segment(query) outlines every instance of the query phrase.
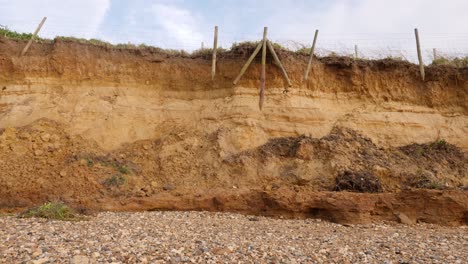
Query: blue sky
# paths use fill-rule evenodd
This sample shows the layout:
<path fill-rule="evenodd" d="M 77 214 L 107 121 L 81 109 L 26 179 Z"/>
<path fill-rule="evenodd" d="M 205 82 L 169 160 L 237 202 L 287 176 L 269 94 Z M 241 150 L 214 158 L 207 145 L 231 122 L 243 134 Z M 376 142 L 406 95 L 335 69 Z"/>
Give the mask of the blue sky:
<path fill-rule="evenodd" d="M 135 0 L 131 1 L 119 0 L 0 0 L 0 24 L 5 25 L 14 30 L 28 32 L 32 32 L 43 16 L 49 17 L 40 34 L 45 37 L 53 37 L 57 35 L 97 38 L 116 43 L 143 43 L 168 48 L 192 50 L 200 47 L 203 41 L 206 47 L 212 46 L 213 25 L 220 26 L 220 44 L 227 48 L 234 42 L 259 39 L 264 26 L 268 26 L 270 39 L 294 47 L 311 42 L 315 28 L 320 29 L 319 47 L 331 50 L 335 49 L 349 51 L 354 44 L 358 44 L 364 50 L 375 47 L 381 49 L 412 49 L 414 45 L 413 27 L 419 27 L 426 51 L 435 47 L 460 52 L 464 52 L 468 46 L 467 0 L 280 0 L 223 0 Z"/>

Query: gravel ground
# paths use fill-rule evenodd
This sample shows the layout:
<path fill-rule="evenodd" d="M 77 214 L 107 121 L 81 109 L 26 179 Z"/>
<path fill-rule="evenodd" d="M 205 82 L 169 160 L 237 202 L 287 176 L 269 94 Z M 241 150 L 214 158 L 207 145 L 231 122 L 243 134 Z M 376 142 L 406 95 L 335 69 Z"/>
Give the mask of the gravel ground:
<path fill-rule="evenodd" d="M 396 263 L 464 263 L 468 258 L 468 228 L 465 226 L 453 228 L 422 224 L 413 226 L 380 224 L 360 225 L 340 225 L 317 220 L 288 220 L 223 213 L 193 212 L 143 212 L 139 213 L 102 213 L 83 222 L 52 221 L 41 219 L 19 219 L 12 216 L 0 216 L 0 263 L 176 263 L 180 262 L 197 263 Z"/>

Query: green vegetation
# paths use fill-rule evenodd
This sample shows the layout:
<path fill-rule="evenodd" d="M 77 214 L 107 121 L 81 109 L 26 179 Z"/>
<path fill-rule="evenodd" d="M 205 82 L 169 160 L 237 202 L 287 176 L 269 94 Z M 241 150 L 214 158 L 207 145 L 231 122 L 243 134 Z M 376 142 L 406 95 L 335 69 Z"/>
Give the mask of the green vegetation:
<path fill-rule="evenodd" d="M 276 51 L 281 50 L 292 51 L 288 49 L 278 43 L 272 42 L 271 43 L 272 45 L 275 50 Z"/>
<path fill-rule="evenodd" d="M 430 189 L 442 190 L 444 189 L 444 185 L 439 182 L 433 181 L 425 185 L 425 188 Z"/>
<path fill-rule="evenodd" d="M 415 148 L 415 152 L 417 156 L 422 156 L 425 152 L 424 148 L 420 146 L 418 146 Z"/>
<path fill-rule="evenodd" d="M 89 156 L 85 158 L 84 159 L 88 167 L 92 167 L 96 164 L 101 164 L 102 166 L 111 167 L 121 174 L 131 174 L 133 173 L 131 169 L 125 164 L 121 162 L 117 162 L 105 157 L 94 156 Z"/>
<path fill-rule="evenodd" d="M 439 182 L 435 181 L 430 181 L 425 179 L 421 179 L 413 186 L 417 188 L 427 189 L 431 189 L 440 190 L 444 189 L 444 185 Z"/>
<path fill-rule="evenodd" d="M 204 48 L 202 49 L 198 49 L 192 52 L 192 56 L 195 57 L 200 57 L 207 58 L 211 56 L 212 56 L 213 49 L 211 48 Z M 219 48 L 218 51 L 219 53 Z"/>
<path fill-rule="evenodd" d="M 244 42 L 234 42 L 231 47 L 231 50 L 233 50 L 241 48 L 255 48 L 259 43 L 259 41 L 246 41 Z"/>
<path fill-rule="evenodd" d="M 124 43 L 114 44 L 98 39 L 86 39 L 82 38 L 70 37 L 57 36 L 54 41 L 60 40 L 65 41 L 70 41 L 79 43 L 84 44 L 97 46 L 109 48 L 129 50 L 136 50 L 145 49 L 150 50 L 154 52 L 165 54 L 172 56 L 186 57 L 190 57 L 189 53 L 183 50 L 165 49 L 160 48 L 147 45 L 143 43 L 138 45 L 131 43 Z"/>
<path fill-rule="evenodd" d="M 129 168 L 125 165 L 114 162 L 105 161 L 101 161 L 100 163 L 105 166 L 111 167 L 115 169 L 118 172 L 122 174 L 131 174 L 132 172 L 130 168 Z"/>
<path fill-rule="evenodd" d="M 30 209 L 18 216 L 24 218 L 34 217 L 50 219 L 61 220 L 81 220 L 84 218 L 77 214 L 68 206 L 61 202 L 48 202 L 40 206 Z"/>
<path fill-rule="evenodd" d="M 97 39 L 88 39 L 72 37 L 57 36 L 54 40 L 55 42 L 56 40 L 71 41 L 76 42 L 84 44 L 89 44 L 99 46 L 111 47 L 113 46 L 111 43 Z"/>
<path fill-rule="evenodd" d="M 94 164 L 93 160 L 92 160 L 88 158 L 87 160 L 86 158 L 86 163 L 88 167 L 92 167 Z"/>
<path fill-rule="evenodd" d="M 138 169 L 135 165 L 113 158 L 109 156 L 100 156 L 92 154 L 87 154 L 77 158 L 77 160 L 80 160 L 80 163 L 89 167 L 97 166 L 99 169 L 103 169 L 108 173 L 105 177 L 101 182 L 102 185 L 109 188 L 119 188 L 124 185 L 127 184 L 128 176 L 135 174 L 135 170 L 138 171 Z M 113 170 L 109 175 L 109 169 Z M 110 168 L 105 170 L 103 167 Z"/>
<path fill-rule="evenodd" d="M 439 148 L 444 148 L 448 145 L 447 141 L 446 141 L 443 139 L 439 139 L 435 141 L 430 144 L 430 147 L 432 148 L 441 149 Z"/>
<path fill-rule="evenodd" d="M 112 177 L 105 179 L 103 184 L 108 187 L 119 187 L 124 184 L 126 183 L 126 179 L 121 175 L 113 175 Z"/>
<path fill-rule="evenodd" d="M 19 40 L 27 40 L 31 39 L 32 35 L 31 33 L 19 33 L 15 31 L 12 31 L 6 28 L 0 28 L 0 36 L 2 36 L 10 39 Z M 44 40 L 38 37 L 35 39 L 40 40 Z"/>
<path fill-rule="evenodd" d="M 131 172 L 131 170 L 127 167 L 124 165 L 118 166 L 120 165 L 114 164 L 114 168 L 119 172 L 122 174 L 130 174 Z"/>
<path fill-rule="evenodd" d="M 105 47 L 109 48 L 124 49 L 151 49 L 156 52 L 160 52 L 166 54 L 174 56 L 190 56 L 190 54 L 183 50 L 163 49 L 156 47 L 149 46 L 143 43 L 138 45 L 130 43 L 124 44 L 114 44 L 98 39 L 90 39 L 80 38 L 68 36 L 58 36 L 53 39 L 54 40 L 37 37 L 36 36 L 35 40 L 48 42 L 57 41 L 70 41 L 79 43 L 84 44 Z M 31 39 L 32 35 L 31 33 L 19 33 L 15 31 L 10 30 L 6 28 L 0 28 L 0 35 L 9 39 L 16 40 L 27 40 Z"/>
<path fill-rule="evenodd" d="M 235 50 L 249 48 L 256 48 L 260 42 L 261 41 L 246 41 L 244 42 L 234 42 L 231 47 L 231 50 Z M 275 50 L 276 51 L 280 50 L 284 50 L 291 51 L 278 43 L 272 42 L 271 43 L 272 45 Z"/>
<path fill-rule="evenodd" d="M 126 43 L 114 44 L 98 39 L 89 39 L 67 36 L 56 36 L 53 40 L 49 39 L 41 38 L 37 35 L 36 40 L 41 42 L 66 41 L 70 41 L 84 44 L 117 49 L 129 49 L 134 50 L 145 49 L 171 56 L 182 57 L 194 57 L 211 58 L 212 50 L 209 48 L 196 50 L 190 53 L 184 50 L 164 49 L 147 45 L 143 43 L 141 44 Z M 452 58 L 446 57 L 441 57 L 434 60 L 431 65 L 448 65 L 456 67 L 468 67 L 468 56 L 459 58 L 457 57 Z M 5 28 L 0 28 L 0 36 L 15 40 L 27 40 L 31 39 L 32 35 L 31 33 L 21 33 Z M 256 47 L 260 41 L 246 41 L 232 44 L 231 51 L 238 51 L 252 49 Z M 271 42 L 276 51 L 281 50 L 293 52 L 306 55 L 310 54 L 310 47 L 303 46 L 295 51 L 287 48 L 277 43 Z M 404 56 L 389 56 L 385 58 L 400 61 L 408 61 Z M 329 57 L 338 57 L 341 55 L 334 52 L 330 52 Z M 221 53 L 226 52 L 227 50 L 220 47 L 217 52 Z M 354 57 L 351 55 L 345 55 L 349 57 Z"/>
<path fill-rule="evenodd" d="M 446 57 L 440 57 L 434 60 L 433 60 L 431 65 L 447 65 L 457 67 L 468 67 L 468 56 L 467 56 L 459 58 L 459 57 L 450 58 Z"/>
<path fill-rule="evenodd" d="M 206 59 L 211 58 L 213 52 L 213 48 L 204 48 L 202 49 L 198 49 L 192 52 L 191 55 L 193 57 L 197 57 L 208 58 Z M 219 54 L 227 51 L 225 50 L 227 49 L 221 48 L 223 47 L 218 47 L 217 50 L 217 54 Z"/>
<path fill-rule="evenodd" d="M 444 189 L 444 185 L 439 181 L 438 180 L 432 172 L 418 168 L 418 169 L 415 174 L 410 176 L 408 180 L 409 185 L 416 188 L 431 189 L 435 189 L 440 190 Z"/>
<path fill-rule="evenodd" d="M 309 55 L 311 50 L 311 48 L 309 47 L 303 47 L 299 49 L 295 52 L 299 54 Z"/>
<path fill-rule="evenodd" d="M 99 165 L 105 167 L 112 168 L 115 172 L 111 173 L 113 174 L 101 182 L 103 186 L 110 187 L 120 187 L 127 183 L 127 179 L 124 175 L 130 175 L 135 174 L 133 170 L 136 167 L 131 167 L 134 165 L 129 165 L 121 161 L 116 160 L 111 157 L 105 156 L 97 156 L 89 154 L 80 158 L 85 161 L 88 167 L 98 166 Z"/>
<path fill-rule="evenodd" d="M 453 146 L 449 144 L 446 140 L 442 139 L 438 139 L 430 143 L 422 144 L 413 144 L 409 146 L 406 146 L 404 151 L 405 153 L 414 155 L 415 157 L 428 156 L 444 153 L 446 153 L 451 150 L 453 150 Z"/>

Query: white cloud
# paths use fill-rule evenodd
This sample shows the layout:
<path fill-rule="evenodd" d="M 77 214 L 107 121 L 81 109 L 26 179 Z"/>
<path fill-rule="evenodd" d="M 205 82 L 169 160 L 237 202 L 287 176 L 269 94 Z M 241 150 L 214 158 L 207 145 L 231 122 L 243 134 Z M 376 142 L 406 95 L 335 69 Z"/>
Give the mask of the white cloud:
<path fill-rule="evenodd" d="M 69 36 L 71 35 L 89 38 L 95 37 L 110 5 L 110 0 L 82 0 L 78 1 L 68 0 L 43 0 L 39 1 L 25 0 L 17 0 L 13 1 L 5 0 L 0 0 L 1 13 L 0 24 L 5 25 L 14 30 L 22 32 L 33 32 L 40 21 L 46 15 L 47 20 L 40 33 L 40 36 L 52 38 L 58 35 Z"/>
<path fill-rule="evenodd" d="M 162 3 L 152 4 L 151 10 L 156 21 L 155 24 L 160 27 L 162 35 L 163 34 L 176 45 L 180 45 L 197 43 L 197 45 L 203 40 L 203 36 L 200 30 L 200 19 L 194 14 L 190 10 L 182 8 L 183 7 Z"/>
<path fill-rule="evenodd" d="M 468 23 L 466 23 L 466 10 L 468 10 L 468 1 L 464 0 L 414 0 L 410 1 L 404 0 L 359 0 L 355 1 L 333 0 L 317 6 L 310 3 L 298 3 L 294 1 L 278 1 L 270 6 L 277 7 L 270 10 L 266 22 L 284 34 L 293 33 L 303 33 L 317 27 L 332 34 L 347 33 L 389 33 L 410 31 L 416 26 L 423 28 L 428 32 L 443 33 L 468 33 Z"/>
<path fill-rule="evenodd" d="M 277 8 L 273 8 L 265 21 L 270 27 L 271 37 L 280 41 L 286 42 L 290 40 L 302 43 L 312 43 L 314 29 L 320 29 L 318 46 L 327 49 L 342 49 L 352 53 L 354 44 L 358 44 L 364 50 L 371 50 L 375 53 L 381 52 L 387 54 L 374 54 L 382 56 L 391 55 L 397 56 L 401 54 L 409 59 L 414 59 L 415 54 L 414 31 L 415 26 L 419 28 L 423 48 L 426 55 L 432 54 L 432 47 L 451 53 L 468 53 L 468 23 L 466 23 L 466 10 L 468 10 L 468 0 L 391 0 L 358 0 L 354 1 L 334 0 L 315 6 L 309 2 L 285 1 L 277 1 Z"/>
<path fill-rule="evenodd" d="M 321 17 L 319 22 L 324 29 L 328 29 L 338 33 L 348 30 L 357 31 L 361 33 L 387 33 L 411 31 L 416 26 L 420 27 L 429 32 L 454 33 L 467 32 L 468 28 L 468 24 L 464 23 L 466 10 L 468 10 L 468 1 L 462 0 L 414 0 L 410 1 L 404 0 L 394 0 L 390 1 L 378 0 L 361 0 L 359 1 L 336 1 L 332 8 Z M 338 21 L 338 23 L 330 23 L 333 21 Z M 341 8 L 341 13 L 336 12 Z"/>

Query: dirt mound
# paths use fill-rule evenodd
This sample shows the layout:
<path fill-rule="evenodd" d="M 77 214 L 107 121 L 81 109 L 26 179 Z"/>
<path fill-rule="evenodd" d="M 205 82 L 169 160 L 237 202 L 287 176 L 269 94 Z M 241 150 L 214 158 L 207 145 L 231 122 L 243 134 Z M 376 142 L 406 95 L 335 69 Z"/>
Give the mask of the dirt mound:
<path fill-rule="evenodd" d="M 140 209 L 148 209 L 153 202 L 154 207 L 168 208 L 166 198 L 179 201 L 176 208 L 183 209 L 233 210 L 254 212 L 273 211 L 305 213 L 308 209 L 275 205 L 283 199 L 280 194 L 286 190 L 294 190 L 303 194 L 329 190 L 341 191 L 346 190 L 362 192 L 395 191 L 408 187 L 432 188 L 430 185 L 415 185 L 407 181 L 408 175 L 422 170 L 430 172 L 433 177 L 444 184 L 445 188 L 455 188 L 466 184 L 467 160 L 455 146 L 432 146 L 430 155 L 420 156 L 414 154 L 411 146 L 388 149 L 380 148 L 369 139 L 350 129 L 337 127 L 327 136 L 320 139 L 305 136 L 270 139 L 265 145 L 228 155 L 224 144 L 227 130 L 219 130 L 207 135 L 197 130 L 190 134 L 173 132 L 155 140 L 138 141 L 111 152 L 100 149 L 98 144 L 65 133 L 61 124 L 48 120 L 41 120 L 28 126 L 4 129 L 0 135 L 0 167 L 2 171 L 0 178 L 0 207 L 16 210 L 48 201 L 58 200 L 79 206 L 97 209 L 108 208 L 119 210 L 118 201 L 122 202 L 120 209 L 131 207 L 123 206 L 134 199 L 146 199 Z M 202 198 L 216 189 L 228 191 L 233 196 Z M 239 201 L 234 197 L 237 191 L 250 193 L 248 197 Z M 433 163 L 442 155 L 437 151 L 442 151 L 446 162 L 438 162 L 436 168 Z M 271 192 L 281 196 L 267 199 L 265 195 Z M 209 203 L 204 206 L 200 204 L 203 200 Z M 193 204 L 185 199 L 195 199 Z M 268 205 L 259 205 L 260 200 Z M 138 205 L 132 205 L 132 209 L 137 209 Z M 245 205 L 241 207 L 235 201 Z M 181 194 L 184 198 L 179 200 Z"/>

